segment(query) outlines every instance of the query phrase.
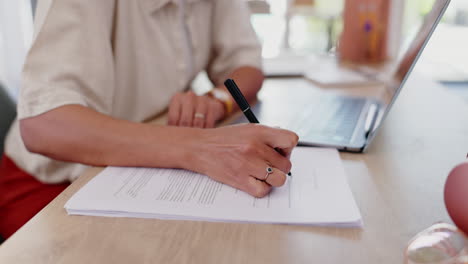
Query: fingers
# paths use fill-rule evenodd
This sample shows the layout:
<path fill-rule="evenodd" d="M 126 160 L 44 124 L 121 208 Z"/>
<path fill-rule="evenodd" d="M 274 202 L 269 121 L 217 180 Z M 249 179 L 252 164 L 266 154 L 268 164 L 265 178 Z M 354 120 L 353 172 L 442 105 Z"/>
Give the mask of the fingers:
<path fill-rule="evenodd" d="M 263 153 L 264 161 L 268 164 L 270 164 L 282 172 L 286 174 L 290 172 L 292 166 L 291 162 L 288 157 L 274 149 L 270 147 L 266 147 L 263 149 Z"/>
<path fill-rule="evenodd" d="M 269 193 L 271 192 L 272 186 L 268 184 L 253 177 L 247 177 L 246 179 L 245 186 L 245 191 L 251 195 L 258 198 L 261 198 L 265 196 Z"/>
<path fill-rule="evenodd" d="M 236 125 L 207 130 L 205 130 L 211 142 L 217 142 L 216 144 L 212 144 L 207 149 L 206 155 L 200 155 L 200 157 L 204 157 L 202 161 L 195 164 L 202 164 L 199 172 L 208 175 L 212 178 L 241 190 L 256 197 L 262 197 L 266 195 L 270 192 L 272 187 L 278 187 L 282 186 L 286 183 L 287 179 L 286 173 L 290 172 L 291 164 L 288 157 L 291 153 L 292 149 L 297 145 L 298 138 L 295 133 L 285 130 L 268 127 L 256 124 L 245 124 L 243 125 Z M 278 148 L 286 157 L 274 149 Z M 267 171 L 268 167 L 272 171 Z"/>
<path fill-rule="evenodd" d="M 291 131 L 285 129 L 265 127 L 263 134 L 263 139 L 266 144 L 273 148 L 282 155 L 288 158 L 290 158 L 291 153 L 294 147 L 297 145 L 299 138 L 297 134 Z"/>
<path fill-rule="evenodd" d="M 287 158 L 282 156 L 273 149 L 272 148 L 260 143 L 254 143 L 246 145 L 240 152 L 243 157 L 248 157 L 247 162 L 243 162 L 243 168 L 247 174 L 261 181 L 264 181 L 271 186 L 278 187 L 282 186 L 286 181 L 286 173 L 291 169 L 291 162 Z M 272 171 L 268 171 L 269 167 Z"/>
<path fill-rule="evenodd" d="M 243 165 L 248 172 L 249 175 L 259 180 L 265 180 L 269 184 L 276 187 L 282 186 L 286 180 L 286 174 L 291 170 L 291 163 L 288 158 L 281 155 L 272 148 L 260 142 L 249 142 L 240 149 L 240 154 L 244 157 L 248 157 L 247 162 L 243 162 Z M 267 177 L 267 168 L 270 167 L 274 170 Z"/>
<path fill-rule="evenodd" d="M 231 175 L 227 178 L 224 172 L 224 177 L 220 177 L 220 175 L 215 175 L 214 174 L 212 178 L 218 181 L 229 185 L 235 188 L 243 191 L 257 198 L 261 198 L 269 194 L 272 189 L 272 185 L 248 175 L 244 175 L 240 176 L 239 174 L 235 176 Z"/>
<path fill-rule="evenodd" d="M 178 123 L 179 126 L 190 127 L 192 127 L 193 123 L 194 114 L 196 105 L 196 95 L 191 91 L 190 91 L 185 94 L 183 103 L 181 108 L 182 108 L 180 115 L 180 119 Z"/>
<path fill-rule="evenodd" d="M 204 103 L 208 108 L 206 113 L 205 128 L 211 128 L 215 127 L 216 123 L 218 120 L 217 116 L 220 111 L 219 107 L 220 106 L 216 105 L 221 103 L 211 98 L 205 96 L 200 98 L 203 99 Z M 221 105 L 221 111 L 225 107 Z"/>
<path fill-rule="evenodd" d="M 216 123 L 213 112 L 211 111 L 207 111 L 205 123 L 205 128 L 211 128 L 215 127 L 215 123 Z"/>
<path fill-rule="evenodd" d="M 278 187 L 282 186 L 286 183 L 287 179 L 287 177 L 285 173 L 271 166 L 272 172 L 267 175 L 265 175 L 265 179 L 264 181 L 268 184 L 274 187 Z"/>
<path fill-rule="evenodd" d="M 250 170 L 253 174 L 251 176 L 261 181 L 263 181 L 270 185 L 275 187 L 279 187 L 283 185 L 286 181 L 286 174 L 282 171 L 272 165 L 268 164 L 268 163 L 263 161 L 259 161 L 259 162 L 252 163 Z"/>
<path fill-rule="evenodd" d="M 208 115 L 207 107 L 208 109 L 208 107 L 206 103 L 202 102 L 203 101 L 202 97 L 198 97 L 196 106 L 193 118 L 193 125 L 194 127 L 203 128 L 205 127 L 205 125 Z"/>
<path fill-rule="evenodd" d="M 172 98 L 169 106 L 168 117 L 168 124 L 172 126 L 177 126 L 179 122 L 181 109 L 181 101 L 182 93 L 176 93 Z"/>
<path fill-rule="evenodd" d="M 222 119 L 224 115 L 224 105 L 217 100 L 206 96 L 198 96 L 191 91 L 184 93 L 178 93 L 173 97 L 169 106 L 168 121 L 169 125 L 190 127 L 207 128 L 213 128 L 218 120 Z"/>
<path fill-rule="evenodd" d="M 217 121 L 222 120 L 225 116 L 225 108 L 224 104 L 220 101 L 215 99 L 209 98 L 208 97 L 209 103 L 209 114 L 207 117 L 206 123 L 206 127 L 211 128 L 215 127 Z"/>

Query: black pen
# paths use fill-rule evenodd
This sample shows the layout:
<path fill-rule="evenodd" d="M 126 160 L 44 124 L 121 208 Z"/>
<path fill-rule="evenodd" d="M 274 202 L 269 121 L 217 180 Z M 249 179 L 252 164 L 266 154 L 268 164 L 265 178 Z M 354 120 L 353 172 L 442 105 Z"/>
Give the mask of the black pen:
<path fill-rule="evenodd" d="M 236 102 L 240 109 L 244 114 L 250 123 L 259 123 L 258 119 L 256 117 L 252 111 L 250 106 L 249 104 L 233 79 L 227 79 L 224 83 L 224 84 Z M 275 148 L 276 151 L 281 154 L 281 152 L 279 149 Z M 289 172 L 287 176 L 291 176 L 291 172 Z"/>

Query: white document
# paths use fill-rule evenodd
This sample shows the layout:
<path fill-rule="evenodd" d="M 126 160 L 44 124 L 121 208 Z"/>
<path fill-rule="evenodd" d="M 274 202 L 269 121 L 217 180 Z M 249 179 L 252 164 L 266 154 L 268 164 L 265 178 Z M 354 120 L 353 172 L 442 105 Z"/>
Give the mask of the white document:
<path fill-rule="evenodd" d="M 65 208 L 69 214 L 120 217 L 135 217 L 164 219 L 272 223 L 303 224 L 347 226 L 353 227 L 362 225 L 360 214 L 351 192 L 337 151 L 331 149 L 296 147 L 291 158 L 293 164 L 292 173 L 285 185 L 272 191 L 268 196 L 258 199 L 236 189 L 212 180 L 207 176 L 184 170 L 170 169 L 109 167 L 91 180 L 66 203 Z"/>

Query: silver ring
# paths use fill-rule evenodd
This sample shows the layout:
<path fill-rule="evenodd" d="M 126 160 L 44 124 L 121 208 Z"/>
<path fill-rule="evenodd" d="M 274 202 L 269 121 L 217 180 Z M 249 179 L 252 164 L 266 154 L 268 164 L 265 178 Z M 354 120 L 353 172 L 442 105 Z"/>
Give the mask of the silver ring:
<path fill-rule="evenodd" d="M 273 173 L 273 168 L 269 167 L 266 168 L 266 173 L 265 177 L 263 181 L 264 181 L 266 182 L 269 176 L 269 175 Z"/>
<path fill-rule="evenodd" d="M 198 112 L 194 114 L 194 118 L 206 119 L 205 118 L 205 114 L 201 113 L 198 113 Z"/>

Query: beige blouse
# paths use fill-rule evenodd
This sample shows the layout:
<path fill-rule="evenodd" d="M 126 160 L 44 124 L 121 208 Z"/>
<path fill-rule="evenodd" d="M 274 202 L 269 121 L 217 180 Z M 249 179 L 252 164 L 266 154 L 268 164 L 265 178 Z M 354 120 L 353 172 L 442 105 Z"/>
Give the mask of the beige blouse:
<path fill-rule="evenodd" d="M 18 119 L 35 116 L 63 105 L 80 104 L 117 118 L 140 122 L 165 111 L 173 94 L 187 89 L 198 72 L 205 70 L 215 84 L 221 83 L 233 69 L 243 66 L 261 67 L 261 53 L 259 44 L 250 23 L 249 13 L 244 0 L 185 0 L 185 4 L 179 0 L 43 0 L 39 2 L 36 20 L 36 37 L 25 63 L 18 107 Z M 24 147 L 16 119 L 9 133 L 6 143 L 6 154 L 15 161 L 18 166 L 43 182 L 56 183 L 75 179 L 86 169 L 85 165 L 62 162 L 28 152 Z"/>

